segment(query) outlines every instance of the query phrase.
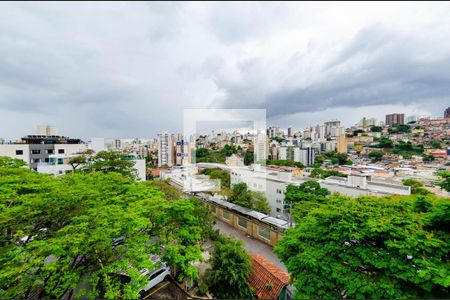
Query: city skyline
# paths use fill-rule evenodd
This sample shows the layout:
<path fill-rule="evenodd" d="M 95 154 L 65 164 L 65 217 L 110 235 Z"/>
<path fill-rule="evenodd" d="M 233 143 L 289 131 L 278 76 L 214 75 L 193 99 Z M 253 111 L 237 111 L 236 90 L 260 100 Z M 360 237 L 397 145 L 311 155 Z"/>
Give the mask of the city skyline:
<path fill-rule="evenodd" d="M 162 131 L 177 132 L 182 126 L 182 114 L 184 108 L 234 108 L 267 109 L 268 122 L 285 127 L 291 124 L 301 127 L 322 122 L 331 116 L 341 120 L 347 128 L 364 116 L 382 120 L 386 114 L 397 112 L 413 115 L 441 116 L 449 101 L 450 79 L 447 71 L 450 58 L 449 32 L 438 28 L 449 28 L 450 7 L 448 3 L 368 3 L 315 4 L 309 3 L 249 3 L 241 4 L 205 3 L 138 3 L 130 4 L 119 2 L 105 5 L 94 3 L 2 3 L 0 13 L 1 54 L 0 89 L 0 137 L 8 139 L 22 135 L 36 124 L 56 124 L 66 135 L 83 137 L 100 136 L 108 138 L 131 136 L 153 136 Z"/>

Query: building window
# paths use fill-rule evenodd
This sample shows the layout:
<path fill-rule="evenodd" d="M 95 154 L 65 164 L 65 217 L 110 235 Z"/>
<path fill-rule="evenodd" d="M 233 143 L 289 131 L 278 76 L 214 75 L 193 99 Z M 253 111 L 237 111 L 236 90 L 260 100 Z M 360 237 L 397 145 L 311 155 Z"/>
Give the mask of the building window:
<path fill-rule="evenodd" d="M 224 210 L 223 211 L 223 218 L 227 220 L 230 220 L 229 212 Z"/>
<path fill-rule="evenodd" d="M 23 155 L 23 150 L 16 150 L 16 155 Z"/>
<path fill-rule="evenodd" d="M 32 154 L 40 154 L 40 150 L 32 150 Z"/>
<path fill-rule="evenodd" d="M 282 203 L 282 200 L 278 199 L 276 199 L 276 203 Z"/>
<path fill-rule="evenodd" d="M 258 231 L 258 235 L 268 240 L 270 240 L 270 231 L 267 227 L 260 225 L 259 224 Z"/>
<path fill-rule="evenodd" d="M 281 213 L 281 209 L 280 208 L 276 208 L 276 211 L 280 213 Z"/>
<path fill-rule="evenodd" d="M 58 158 L 58 164 L 60 165 L 64 163 L 63 159 L 62 158 Z"/>
<path fill-rule="evenodd" d="M 47 149 L 47 154 L 53 154 L 54 152 L 54 150 L 52 149 Z"/>
<path fill-rule="evenodd" d="M 58 153 L 60 154 L 64 154 L 64 149 L 58 149 Z"/>
<path fill-rule="evenodd" d="M 211 206 L 211 212 L 215 214 L 216 212 L 216 206 L 212 205 Z"/>
<path fill-rule="evenodd" d="M 49 158 L 45 158 L 44 160 L 47 164 L 49 162 Z"/>
<path fill-rule="evenodd" d="M 277 191 L 275 191 L 279 194 L 282 194 L 282 190 L 281 189 L 277 189 Z"/>
<path fill-rule="evenodd" d="M 40 159 L 34 159 L 33 162 L 35 163 L 39 163 L 40 161 Z"/>
<path fill-rule="evenodd" d="M 240 227 L 247 228 L 247 222 L 244 218 L 240 217 L 238 217 L 238 223 Z"/>

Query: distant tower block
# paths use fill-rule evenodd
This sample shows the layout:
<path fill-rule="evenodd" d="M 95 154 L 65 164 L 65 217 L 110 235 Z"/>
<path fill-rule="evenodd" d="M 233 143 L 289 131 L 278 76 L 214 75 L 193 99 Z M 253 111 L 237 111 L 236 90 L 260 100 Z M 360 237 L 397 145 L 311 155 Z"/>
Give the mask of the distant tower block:
<path fill-rule="evenodd" d="M 48 125 L 38 125 L 37 128 L 37 135 L 50 136 L 57 136 L 58 134 L 58 128 L 47 124 Z"/>

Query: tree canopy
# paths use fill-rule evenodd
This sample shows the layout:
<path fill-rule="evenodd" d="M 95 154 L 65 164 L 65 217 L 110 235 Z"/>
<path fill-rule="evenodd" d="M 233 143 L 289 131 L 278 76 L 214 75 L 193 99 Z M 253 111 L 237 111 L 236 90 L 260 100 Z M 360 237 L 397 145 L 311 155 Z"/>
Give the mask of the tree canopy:
<path fill-rule="evenodd" d="M 214 246 L 214 250 L 210 260 L 211 268 L 207 270 L 207 279 L 210 289 L 214 294 L 215 297 L 221 299 L 244 299 L 255 298 L 255 293 L 248 283 L 248 279 L 251 273 L 251 261 L 250 257 L 242 246 L 243 242 L 230 237 L 220 235 Z"/>
<path fill-rule="evenodd" d="M 81 297 L 84 293 L 90 298 L 99 297 L 102 285 L 105 298 L 137 298 L 139 290 L 145 285 L 147 279 L 138 272 L 145 268 L 151 270 L 156 267 L 149 259 L 149 254 L 159 254 L 171 267 L 177 278 L 190 277 L 195 279 L 199 275 L 190 263 L 201 259 L 201 251 L 199 243 L 211 229 L 211 219 L 207 218 L 210 210 L 191 199 L 169 201 L 161 191 L 144 183 L 135 182 L 127 176 L 114 172 L 71 173 L 56 178 L 49 175 L 39 174 L 24 168 L 5 166 L 2 162 L 0 169 L 0 298 L 26 298 L 32 295 L 41 298 Z M 121 283 L 118 277 L 120 273 L 127 274 L 132 280 L 126 284 Z"/>
<path fill-rule="evenodd" d="M 388 196 L 380 198 L 369 196 L 354 198 L 334 194 L 309 206 L 299 204 L 294 207 L 293 214 L 297 223 L 295 227 L 287 230 L 283 239 L 279 241 L 274 250 L 286 266 L 291 275 L 292 281 L 297 289 L 296 298 L 446 298 L 449 293 L 449 267 L 450 237 L 449 233 L 450 223 L 450 200 L 437 198 L 433 196 Z"/>
<path fill-rule="evenodd" d="M 241 182 L 241 183 L 236 184 L 231 188 L 232 193 L 229 201 L 235 204 L 255 210 L 260 212 L 266 214 L 270 213 L 271 209 L 269 204 L 265 195 L 259 192 L 249 191 L 246 183 Z"/>
<path fill-rule="evenodd" d="M 448 171 L 442 171 L 435 173 L 442 178 L 441 179 L 441 180 L 435 183 L 440 187 L 448 192 L 450 192 L 450 172 Z"/>

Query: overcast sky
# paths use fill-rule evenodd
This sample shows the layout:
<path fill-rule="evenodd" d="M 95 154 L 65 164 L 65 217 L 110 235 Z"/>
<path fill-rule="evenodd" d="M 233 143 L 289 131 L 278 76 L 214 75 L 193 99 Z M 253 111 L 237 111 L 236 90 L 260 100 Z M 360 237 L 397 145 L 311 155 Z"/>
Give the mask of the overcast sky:
<path fill-rule="evenodd" d="M 4 3 L 0 4 L 0 137 L 11 138 L 34 133 L 37 124 L 49 123 L 58 127 L 61 134 L 73 137 L 153 137 L 160 131 L 182 132 L 183 108 L 267 108 L 268 123 L 299 128 L 333 119 L 339 119 L 349 127 L 365 116 L 383 120 L 386 113 L 399 112 L 410 114 L 441 116 L 450 103 L 450 3 L 444 3 L 252 3 L 106 3 Z"/>

